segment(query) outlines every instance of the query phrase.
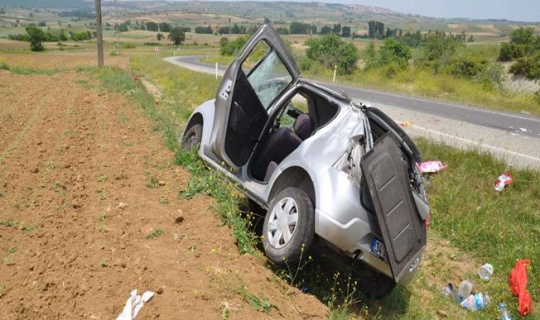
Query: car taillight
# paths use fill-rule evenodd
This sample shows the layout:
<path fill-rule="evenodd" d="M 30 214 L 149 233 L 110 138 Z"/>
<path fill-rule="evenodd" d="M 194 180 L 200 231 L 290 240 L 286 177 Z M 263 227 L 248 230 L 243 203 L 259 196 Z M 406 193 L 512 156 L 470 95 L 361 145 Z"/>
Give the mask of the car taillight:
<path fill-rule="evenodd" d="M 427 230 L 430 226 L 431 212 L 429 212 L 427 217 L 425 221 L 425 224 Z"/>

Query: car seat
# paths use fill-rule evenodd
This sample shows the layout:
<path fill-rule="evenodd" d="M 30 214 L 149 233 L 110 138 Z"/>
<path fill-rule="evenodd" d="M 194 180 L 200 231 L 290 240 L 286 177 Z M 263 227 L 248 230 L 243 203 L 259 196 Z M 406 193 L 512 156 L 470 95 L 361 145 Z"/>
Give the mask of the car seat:
<path fill-rule="evenodd" d="M 281 127 L 275 130 L 267 139 L 253 164 L 253 176 L 257 179 L 266 181 L 273 172 L 279 163 L 285 159 L 290 154 L 306 139 L 312 134 L 314 127 L 314 123 L 308 114 L 300 114 L 296 119 L 293 127 L 294 131 L 286 127 Z"/>

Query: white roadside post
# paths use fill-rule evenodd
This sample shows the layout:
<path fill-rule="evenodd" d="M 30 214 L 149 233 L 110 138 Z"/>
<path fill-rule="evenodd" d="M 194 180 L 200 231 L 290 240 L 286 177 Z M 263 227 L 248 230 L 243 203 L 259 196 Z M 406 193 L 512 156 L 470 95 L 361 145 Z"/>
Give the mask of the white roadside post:
<path fill-rule="evenodd" d="M 337 66 L 336 64 L 334 68 L 333 78 L 333 82 L 335 82 L 336 78 Z"/>
<path fill-rule="evenodd" d="M 215 66 L 215 78 L 217 81 L 218 77 L 218 64 L 216 61 Z"/>

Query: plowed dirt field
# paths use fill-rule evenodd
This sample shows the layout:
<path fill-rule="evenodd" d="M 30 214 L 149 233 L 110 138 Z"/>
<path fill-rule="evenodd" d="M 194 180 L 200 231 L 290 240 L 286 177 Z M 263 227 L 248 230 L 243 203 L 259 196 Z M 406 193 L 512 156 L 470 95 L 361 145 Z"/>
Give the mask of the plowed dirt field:
<path fill-rule="evenodd" d="M 90 72 L 61 71 L 48 75 L 33 74 L 22 75 L 0 70 L 0 259 L 0 319 L 114 319 L 120 314 L 131 291 L 138 288 L 140 294 L 147 290 L 158 292 L 142 309 L 137 319 L 277 319 L 324 319 L 328 309 L 318 300 L 287 285 L 266 267 L 264 258 L 259 255 L 240 255 L 229 228 L 223 225 L 212 207 L 212 200 L 201 195 L 191 200 L 181 200 L 177 193 L 185 188 L 190 175 L 174 163 L 174 154 L 164 146 L 161 136 L 152 130 L 152 121 L 122 96 L 101 87 Z M 32 62 L 33 68 L 47 62 L 60 66 L 70 64 L 70 56 L 44 59 Z M 8 56 L 4 61 L 13 64 Z"/>

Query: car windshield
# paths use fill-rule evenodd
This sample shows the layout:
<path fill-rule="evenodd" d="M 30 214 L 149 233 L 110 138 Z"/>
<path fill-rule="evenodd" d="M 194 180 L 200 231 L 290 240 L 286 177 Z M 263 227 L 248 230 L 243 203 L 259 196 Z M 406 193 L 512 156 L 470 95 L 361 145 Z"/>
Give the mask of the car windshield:
<path fill-rule="evenodd" d="M 255 91 L 264 108 L 268 111 L 271 104 L 292 81 L 292 77 L 285 65 L 276 53 L 265 41 L 260 41 L 242 65 L 243 70 L 249 69 L 250 61 L 257 61 L 254 67 L 249 71 L 248 80 Z M 258 59 L 256 58 L 262 55 L 262 58 Z"/>

